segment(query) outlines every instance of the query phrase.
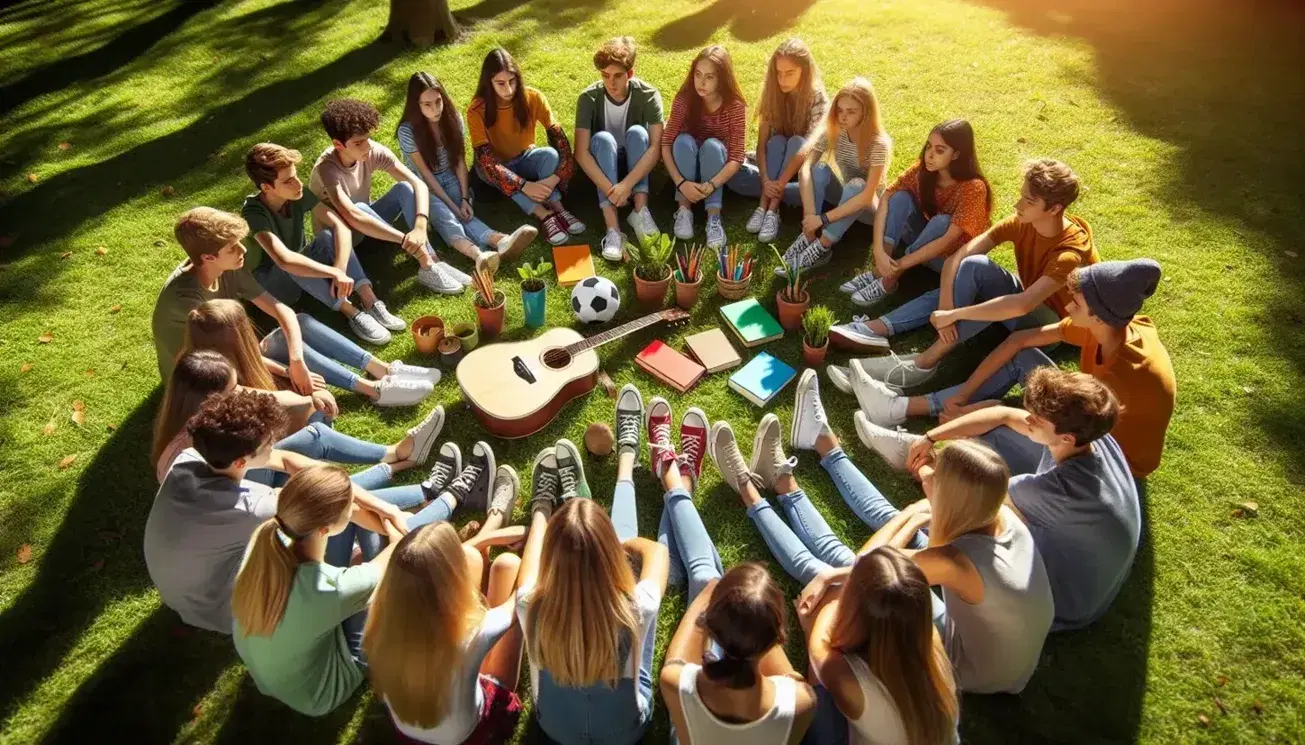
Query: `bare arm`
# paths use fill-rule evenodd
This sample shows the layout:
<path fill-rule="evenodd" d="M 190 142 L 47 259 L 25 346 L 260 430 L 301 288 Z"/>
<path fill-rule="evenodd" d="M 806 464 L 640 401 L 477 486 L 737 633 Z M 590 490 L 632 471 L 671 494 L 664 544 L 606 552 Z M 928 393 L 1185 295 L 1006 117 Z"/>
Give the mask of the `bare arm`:
<path fill-rule="evenodd" d="M 532 520 L 526 542 L 521 554 L 522 563 L 518 575 L 518 587 L 526 587 L 533 586 L 537 577 L 542 553 L 542 547 L 548 524 L 547 518 L 541 512 L 534 512 L 532 516 Z"/>
<path fill-rule="evenodd" d="M 254 235 L 255 240 L 276 265 L 290 274 L 301 277 L 335 279 L 338 270 L 331 266 L 323 264 L 288 248 L 275 233 L 268 231 L 261 231 Z"/>
<path fill-rule="evenodd" d="M 460 206 L 453 203 L 420 153 L 415 151 L 408 154 L 417 169 L 422 181 L 427 185 L 431 195 L 448 205 L 451 210 L 457 211 Z"/>
<path fill-rule="evenodd" d="M 357 206 L 343 187 L 337 184 L 326 186 L 332 208 L 348 225 L 353 230 L 372 238 L 392 243 L 402 243 L 404 234 L 388 223 L 378 219 Z"/>
<path fill-rule="evenodd" d="M 270 293 L 265 292 L 252 300 L 255 305 L 269 315 L 276 319 L 285 337 L 288 357 L 288 376 L 296 392 L 305 395 L 312 394 L 313 388 L 310 373 L 305 363 L 301 330 L 295 312 L 288 306 L 275 299 Z"/>
<path fill-rule="evenodd" d="M 500 546 L 516 544 L 526 538 L 528 533 L 527 526 L 520 525 L 506 527 L 487 533 L 481 533 L 465 541 L 463 545 L 478 550 L 483 550 L 493 546 Z"/>
<path fill-rule="evenodd" d="M 767 152 L 766 146 L 771 135 L 770 134 L 771 127 L 769 121 L 762 119 L 759 123 L 757 145 L 755 149 L 755 159 L 763 184 L 768 181 Z"/>
<path fill-rule="evenodd" d="M 1063 340 L 1063 334 L 1058 323 L 1039 328 L 1020 330 L 1009 335 L 999 346 L 989 353 L 961 387 L 956 395 L 960 399 L 960 403 L 968 403 L 980 386 L 995 375 L 1023 349 L 1046 346 Z"/>
<path fill-rule="evenodd" d="M 952 224 L 943 235 L 922 247 L 898 260 L 898 268 L 903 271 L 914 266 L 926 263 L 945 254 L 950 247 L 960 238 L 962 230 L 958 225 Z"/>
<path fill-rule="evenodd" d="M 837 616 L 842 592 L 840 588 L 827 593 L 821 604 L 814 610 L 815 618 L 808 635 L 808 650 L 809 660 L 816 678 L 831 694 L 839 711 L 846 717 L 854 720 L 860 718 L 865 706 L 865 698 L 855 677 L 841 652 L 832 648 L 829 642 L 830 634 Z"/>
<path fill-rule="evenodd" d="M 953 322 L 963 320 L 998 322 L 1019 317 L 1031 312 L 1062 287 L 1064 283 L 1053 278 L 1044 276 L 1040 278 L 1022 292 L 995 298 L 977 304 L 947 311 Z"/>
<path fill-rule="evenodd" d="M 353 242 L 352 233 L 346 222 L 336 213 L 320 203 L 314 207 L 313 216 L 321 220 L 333 233 L 335 251 L 335 260 L 334 267 L 342 272 L 346 270 L 351 255 Z"/>
<path fill-rule="evenodd" d="M 873 534 L 857 553 L 863 555 L 880 546 L 888 546 L 899 549 L 905 549 L 917 532 L 929 523 L 930 515 L 926 509 L 928 504 L 927 500 L 921 500 L 898 513 Z"/>
<path fill-rule="evenodd" d="M 658 586 L 659 595 L 664 593 L 667 585 L 669 572 L 669 554 L 666 547 L 655 541 L 640 537 L 634 537 L 624 542 L 624 547 L 628 554 L 641 558 L 641 570 L 639 582 L 652 581 Z"/>
<path fill-rule="evenodd" d="M 926 434 L 936 442 L 980 436 L 1000 426 L 1006 426 L 1026 436 L 1031 433 L 1026 422 L 1026 413 L 1020 409 L 1004 406 L 990 406 L 964 415 L 930 429 Z"/>

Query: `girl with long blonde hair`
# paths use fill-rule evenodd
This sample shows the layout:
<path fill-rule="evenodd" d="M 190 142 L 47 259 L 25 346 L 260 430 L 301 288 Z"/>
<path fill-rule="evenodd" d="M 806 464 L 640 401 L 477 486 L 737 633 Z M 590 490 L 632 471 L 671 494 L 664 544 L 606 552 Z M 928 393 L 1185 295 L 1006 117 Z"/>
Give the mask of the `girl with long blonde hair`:
<path fill-rule="evenodd" d="M 361 658 L 362 631 L 369 601 L 384 572 L 394 547 L 403 535 L 392 522 L 379 520 L 375 513 L 357 507 L 349 475 L 339 466 L 318 465 L 296 472 L 278 495 L 276 515 L 257 527 L 236 580 L 232 597 L 233 639 L 237 651 L 261 691 L 305 715 L 316 716 L 327 714 L 349 698 L 365 678 Z M 349 566 L 352 549 L 359 529 L 382 533 L 391 542 L 362 565 Z"/>
<path fill-rule="evenodd" d="M 745 163 L 729 184 L 731 189 L 745 196 L 760 197 L 760 203 L 746 223 L 746 230 L 763 242 L 772 242 L 778 236 L 780 220 L 778 210 L 781 202 L 794 206 L 802 205 L 800 183 L 796 179 L 803 161 L 799 155 L 812 137 L 820 131 L 829 103 L 818 67 L 809 48 L 800 38 L 789 38 L 780 44 L 770 57 L 759 103 L 753 111 L 758 124 L 758 143 L 755 154 L 756 165 Z"/>
<path fill-rule="evenodd" d="M 396 406 L 416 404 L 430 394 L 440 375 L 439 370 L 408 365 L 400 361 L 383 362 L 345 337 L 304 313 L 299 313 L 298 318 L 303 339 L 304 359 L 311 371 L 315 392 L 324 392 L 327 384 L 358 392 L 378 406 Z M 204 302 L 189 312 L 183 353 L 197 349 L 211 349 L 226 355 L 236 368 L 239 385 L 272 391 L 289 384 L 285 335 L 279 328 L 259 341 L 252 323 L 241 304 L 236 300 L 218 299 Z M 377 379 L 365 379 L 343 366 L 352 365 Z M 317 410 L 335 409 L 332 398 L 329 406 L 318 401 Z"/>
<path fill-rule="evenodd" d="M 855 220 L 872 225 L 892 153 L 892 141 L 882 125 L 879 103 L 873 86 L 867 78 L 857 76 L 847 83 L 832 98 L 820 132 L 802 149 L 799 179 L 803 209 L 802 231 L 784 254 L 785 264 L 806 271 L 825 264 L 832 258 L 832 249 Z M 826 202 L 836 204 L 833 209 L 826 210 Z M 784 267 L 775 270 L 782 275 Z"/>
<path fill-rule="evenodd" d="M 398 543 L 374 598 L 365 629 L 363 645 L 374 692 L 386 705 L 398 730 L 411 740 L 439 745 L 506 742 L 514 731 L 521 707 L 515 693 L 522 654 L 522 635 L 515 621 L 514 591 L 521 561 L 514 553 L 501 553 L 488 567 L 487 592 L 481 593 L 482 578 L 487 569 L 484 555 L 473 546 L 461 544 L 454 528 L 445 522 L 414 529 Z"/>

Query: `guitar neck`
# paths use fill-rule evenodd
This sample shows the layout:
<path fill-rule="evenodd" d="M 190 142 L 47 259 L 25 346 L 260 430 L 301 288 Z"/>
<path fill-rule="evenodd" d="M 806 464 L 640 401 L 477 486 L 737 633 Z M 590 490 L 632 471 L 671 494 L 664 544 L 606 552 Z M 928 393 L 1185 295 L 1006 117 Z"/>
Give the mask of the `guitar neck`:
<path fill-rule="evenodd" d="M 601 345 L 618 339 L 658 323 L 661 319 L 661 313 L 654 313 L 608 330 L 565 347 L 565 351 L 573 356 L 580 353 L 597 347 Z"/>

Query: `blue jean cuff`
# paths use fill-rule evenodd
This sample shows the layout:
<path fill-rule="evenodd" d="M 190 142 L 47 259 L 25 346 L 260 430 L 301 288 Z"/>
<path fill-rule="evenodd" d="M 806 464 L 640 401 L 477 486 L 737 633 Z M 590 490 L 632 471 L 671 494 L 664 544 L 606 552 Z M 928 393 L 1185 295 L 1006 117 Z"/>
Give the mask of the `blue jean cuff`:
<path fill-rule="evenodd" d="M 847 456 L 845 452 L 841 447 L 832 448 L 820 461 L 821 467 L 827 470 L 838 460 L 846 460 Z"/>
<path fill-rule="evenodd" d="M 664 500 L 668 505 L 674 498 L 682 498 L 691 500 L 692 498 L 687 489 L 681 487 L 668 490 L 664 496 Z"/>
<path fill-rule="evenodd" d="M 896 332 L 890 319 L 885 315 L 879 317 L 877 320 L 884 324 L 886 331 L 885 336 L 893 336 Z"/>
<path fill-rule="evenodd" d="M 779 495 L 778 500 L 782 506 L 786 507 L 790 506 L 796 502 L 808 498 L 804 490 L 799 488 L 791 492 Z"/>
<path fill-rule="evenodd" d="M 769 510 L 773 510 L 773 507 L 764 499 L 746 508 L 746 514 L 750 519 L 755 518 L 756 514 L 764 509 Z"/>

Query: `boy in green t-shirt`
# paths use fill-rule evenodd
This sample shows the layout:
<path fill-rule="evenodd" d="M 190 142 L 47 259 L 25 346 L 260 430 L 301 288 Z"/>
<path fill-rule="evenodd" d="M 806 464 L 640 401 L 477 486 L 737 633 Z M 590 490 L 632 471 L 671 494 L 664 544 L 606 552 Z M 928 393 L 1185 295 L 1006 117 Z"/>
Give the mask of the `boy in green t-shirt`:
<path fill-rule="evenodd" d="M 343 219 L 320 202 L 316 195 L 305 189 L 295 167 L 301 160 L 300 152 L 270 143 L 259 143 L 246 156 L 245 169 L 259 192 L 246 197 L 241 212 L 254 234 L 245 265 L 266 289 L 285 303 L 295 303 L 302 289 L 321 302 L 346 316 L 350 327 L 359 338 L 371 344 L 387 344 L 391 339 L 391 331 L 402 331 L 407 323 L 389 312 L 384 303 L 378 300 L 373 288 L 352 248 L 352 233 Z M 304 217 L 310 213 L 324 227 L 309 241 L 304 228 Z M 359 309 L 348 300 L 356 289 L 363 308 Z"/>

